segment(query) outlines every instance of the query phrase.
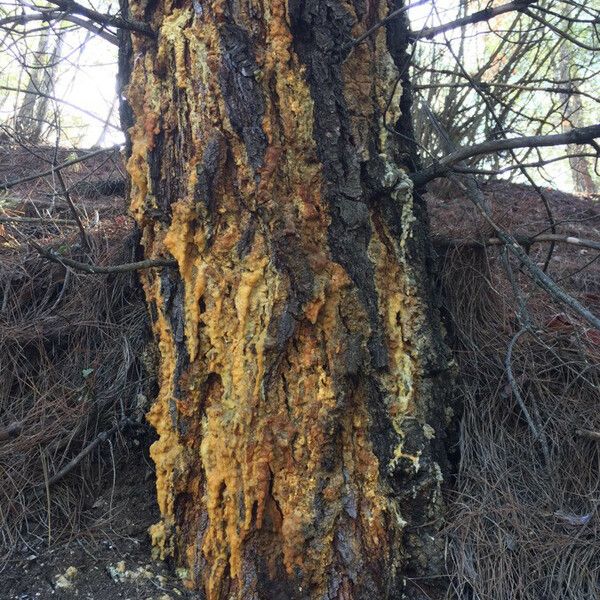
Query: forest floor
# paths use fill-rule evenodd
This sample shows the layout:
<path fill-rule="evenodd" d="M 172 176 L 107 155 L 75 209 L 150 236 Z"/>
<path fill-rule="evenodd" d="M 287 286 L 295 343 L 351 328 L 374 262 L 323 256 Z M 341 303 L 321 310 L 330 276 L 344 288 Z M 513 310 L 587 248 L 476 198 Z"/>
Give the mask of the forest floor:
<path fill-rule="evenodd" d="M 0 600 L 46 600 L 53 599 L 104 600 L 175 600 L 193 597 L 168 563 L 152 559 L 148 533 L 149 526 L 159 520 L 156 498 L 153 466 L 147 455 L 147 443 L 142 442 L 137 448 L 132 444 L 128 456 L 122 455 L 119 460 L 114 485 L 110 476 L 99 487 L 93 503 L 85 517 L 85 524 L 70 538 L 48 545 L 46 540 L 37 536 L 25 537 L 22 545 L 5 565 L 0 575 Z"/>
<path fill-rule="evenodd" d="M 95 470 L 96 480 L 90 481 L 78 501 L 82 506 L 73 522 L 60 528 L 61 535 L 53 536 L 48 522 L 46 533 L 38 524 L 29 531 L 27 518 L 19 523 L 18 544 L 0 553 L 8 558 L 0 566 L 0 600 L 47 600 L 51 598 L 77 598 L 83 600 L 135 599 L 174 600 L 193 597 L 169 564 L 152 559 L 147 527 L 159 520 L 155 494 L 153 465 L 147 455 L 152 436 L 146 425 L 122 435 L 109 459 L 103 444 L 89 459 L 109 466 Z M 38 241 L 55 243 L 63 237 L 70 242 L 77 239 L 77 229 L 71 222 L 66 235 L 63 227 L 53 224 L 53 219 L 72 219 L 71 209 L 56 192 L 57 182 L 47 176 L 16 186 L 0 197 L 0 216 L 14 218 L 13 222 L 0 220 L 0 272 L 5 261 L 16 261 L 15 256 L 27 251 L 27 236 Z M 122 190 L 108 190 L 108 194 L 93 194 L 93 182 L 123 179 L 120 157 L 100 156 L 65 170 L 67 185 L 86 226 L 117 232 L 111 239 L 124 241 L 134 224 L 126 217 Z M 484 186 L 484 192 L 494 204 L 497 221 L 514 233 L 531 235 L 547 228 L 546 211 L 538 196 L 528 186 L 497 182 Z M 600 310 L 600 261 L 594 261 L 595 251 L 567 244 L 558 245 L 551 261 L 550 274 L 569 283 L 569 289 L 576 289 L 592 309 Z M 475 234 L 481 224 L 470 204 L 451 190 L 434 187 L 428 198 L 434 239 L 463 238 Z M 545 189 L 551 208 L 563 234 L 600 240 L 600 212 L 597 200 Z M 4 152 L 0 147 L 0 181 L 12 181 L 44 169 L 44 162 L 23 148 Z M 3 441 L 0 435 L 0 479 L 12 460 L 12 440 Z M 0 388 L 0 430 L 14 418 Z M 543 249 L 535 248 L 533 254 L 543 260 Z M 64 153 L 56 158 L 58 162 L 70 159 L 70 155 Z M 17 221 L 23 219 L 40 219 L 39 223 Z M 31 453 L 38 453 L 37 446 L 32 446 Z M 9 525 L 0 521 L 0 529 Z"/>

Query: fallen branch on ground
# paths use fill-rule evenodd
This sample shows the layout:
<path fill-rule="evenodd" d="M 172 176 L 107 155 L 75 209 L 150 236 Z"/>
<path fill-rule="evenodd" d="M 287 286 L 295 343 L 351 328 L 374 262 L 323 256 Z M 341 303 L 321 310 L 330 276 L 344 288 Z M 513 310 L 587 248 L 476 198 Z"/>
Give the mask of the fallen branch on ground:
<path fill-rule="evenodd" d="M 600 432 L 584 429 L 577 429 L 576 432 L 578 436 L 586 438 L 595 441 L 600 442 Z"/>
<path fill-rule="evenodd" d="M 76 270 L 90 274 L 104 274 L 128 272 L 158 267 L 177 267 L 177 261 L 170 259 L 151 259 L 118 265 L 102 266 L 84 263 L 58 255 L 53 250 L 45 249 L 35 242 L 30 241 L 31 245 L 45 258 L 51 261 Z"/>
<path fill-rule="evenodd" d="M 48 479 L 47 485 L 50 486 L 54 484 L 65 476 L 71 471 L 89 454 L 102 442 L 106 440 L 119 429 L 128 422 L 125 420 L 116 424 L 107 431 L 99 433 L 95 439 L 82 450 L 60 470 Z"/>
<path fill-rule="evenodd" d="M 542 234 L 531 237 L 519 235 L 513 235 L 514 239 L 522 246 L 527 248 L 536 243 L 545 242 L 556 242 L 570 244 L 588 248 L 596 250 L 600 250 L 600 242 L 597 241 L 570 236 L 554 234 Z M 476 246 L 480 247 L 487 246 L 498 246 L 506 244 L 503 240 L 497 237 L 493 237 L 485 240 L 480 240 L 469 238 L 456 239 L 438 238 L 434 239 L 434 244 L 445 247 Z"/>
<path fill-rule="evenodd" d="M 55 219 L 51 217 L 43 218 L 45 217 L 16 217 L 5 215 L 0 215 L 0 223 L 11 223 L 34 224 L 61 225 L 72 226 L 77 225 L 76 221 L 69 219 L 65 219 L 59 218 Z"/>
<path fill-rule="evenodd" d="M 87 160 L 100 154 L 107 153 L 120 149 L 120 144 L 112 147 L 100 149 L 70 160 L 58 165 L 53 166 L 52 168 L 45 171 L 7 182 L 3 183 L 0 183 L 0 190 L 7 190 L 17 185 L 46 176 L 51 175 L 59 170 Z"/>

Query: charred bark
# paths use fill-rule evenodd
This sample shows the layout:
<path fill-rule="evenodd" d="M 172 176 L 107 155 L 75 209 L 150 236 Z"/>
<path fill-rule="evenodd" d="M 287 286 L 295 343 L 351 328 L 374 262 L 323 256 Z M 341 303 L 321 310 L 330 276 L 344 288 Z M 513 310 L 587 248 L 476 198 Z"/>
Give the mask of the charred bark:
<path fill-rule="evenodd" d="M 440 529 L 449 361 L 434 300 L 425 210 L 405 171 L 414 165 L 409 96 L 401 90 L 406 71 L 406 23 L 399 18 L 357 47 L 351 42 L 398 5 L 385 2 L 214 0 L 192 2 L 131 2 L 131 17 L 149 22 L 158 33 L 158 42 L 133 35 L 130 57 L 124 57 L 127 102 L 133 116 L 129 162 L 131 210 L 140 226 L 145 258 L 175 258 L 180 268 L 142 274 L 160 351 L 160 393 L 148 417 L 160 436 L 152 448 L 162 521 L 151 529 L 156 552 L 186 568 L 189 581 L 208 599 L 326 598 L 330 599 L 421 598 L 434 593 L 443 571 Z"/>

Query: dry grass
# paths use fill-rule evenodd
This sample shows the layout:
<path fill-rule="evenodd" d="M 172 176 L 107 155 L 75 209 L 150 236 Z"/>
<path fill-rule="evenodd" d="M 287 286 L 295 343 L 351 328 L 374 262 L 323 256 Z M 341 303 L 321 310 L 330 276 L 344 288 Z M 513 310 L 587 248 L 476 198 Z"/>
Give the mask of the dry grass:
<path fill-rule="evenodd" d="M 114 446 L 118 447 L 123 424 L 136 412 L 136 403 L 145 389 L 144 371 L 140 361 L 147 335 L 144 303 L 134 274 L 100 276 L 79 274 L 44 259 L 27 243 L 30 239 L 77 260 L 89 260 L 98 264 L 116 264 L 131 261 L 134 247 L 131 223 L 124 217 L 106 218 L 106 211 L 100 215 L 99 225 L 92 200 L 80 213 L 87 227 L 92 249 L 87 257 L 81 250 L 76 226 L 58 227 L 52 223 L 52 217 L 69 218 L 68 208 L 56 204 L 51 217 L 43 197 L 30 188 L 28 196 L 6 208 L 5 214 L 30 217 L 40 214 L 44 219 L 37 224 L 5 223 L 0 226 L 0 430 L 16 423 L 21 433 L 0 442 L 0 565 L 5 565 L 10 555 L 38 538 L 51 543 L 75 534 L 80 530 L 83 514 L 93 501 L 95 489 L 114 468 Z M 62 477 L 60 472 L 103 432 L 115 427 L 120 425 L 107 442 L 99 444 Z M 114 206 L 122 200 L 101 203 L 114 215 Z"/>
<path fill-rule="evenodd" d="M 448 565 L 452 580 L 451 596 L 463 599 L 515 600 L 560 599 L 588 600 L 599 596 L 600 550 L 600 460 L 599 443 L 577 435 L 578 428 L 600 431 L 600 333 L 577 321 L 537 289 L 518 271 L 518 264 L 510 266 L 533 327 L 516 338 L 525 323 L 499 249 L 484 250 L 470 247 L 451 249 L 444 258 L 442 272 L 447 308 L 453 324 L 454 346 L 459 366 L 458 398 L 463 406 L 460 447 L 461 456 L 457 487 L 451 494 L 447 527 Z M 597 312 L 600 295 L 599 270 L 595 263 L 579 271 L 591 258 L 565 247 L 557 248 L 557 260 L 551 261 L 551 273 L 573 294 Z M 534 220 L 518 219 L 518 215 L 531 215 L 523 198 L 519 199 L 522 212 L 507 217 L 506 204 L 496 205 L 497 215 L 509 228 L 532 232 L 542 229 Z M 570 221 L 562 226 L 569 234 L 582 229 L 579 209 L 594 206 L 584 198 L 571 215 L 567 206 L 555 207 Z M 479 224 L 465 221 L 457 236 L 472 234 Z M 514 376 L 514 387 L 509 384 L 507 355 L 510 344 L 514 344 L 509 366 Z M 546 247 L 531 252 L 539 262 L 544 262 Z M 585 226 L 592 229 L 600 223 L 596 215 Z"/>

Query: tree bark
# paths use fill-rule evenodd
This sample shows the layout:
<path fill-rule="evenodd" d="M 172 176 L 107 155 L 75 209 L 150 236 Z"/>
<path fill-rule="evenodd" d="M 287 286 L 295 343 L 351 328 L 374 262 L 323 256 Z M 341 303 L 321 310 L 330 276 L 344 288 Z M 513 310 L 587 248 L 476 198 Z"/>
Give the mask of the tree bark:
<path fill-rule="evenodd" d="M 576 155 L 569 158 L 569 164 L 574 187 L 577 192 L 589 194 L 596 194 L 596 187 L 592 178 L 590 164 L 586 157 Z M 563 105 L 562 131 L 566 132 L 570 131 L 575 127 L 581 126 L 584 113 L 581 97 L 578 93 L 572 94 L 561 94 Z M 559 74 L 561 82 L 565 82 L 568 87 L 575 89 L 571 77 L 571 68 L 573 64 L 573 58 L 564 42 L 560 49 Z M 586 150 L 585 146 L 579 145 L 573 149 L 581 154 L 585 154 Z"/>
<path fill-rule="evenodd" d="M 44 131 L 48 125 L 48 99 L 45 95 L 50 93 L 55 82 L 56 75 L 62 49 L 62 43 L 63 39 L 61 34 L 56 35 L 54 46 L 50 51 L 52 38 L 48 32 L 41 32 L 39 37 L 37 50 L 33 54 L 33 66 L 28 73 L 29 79 L 21 105 L 15 119 L 15 129 L 20 138 L 30 144 L 38 144 L 42 138 Z"/>
<path fill-rule="evenodd" d="M 186 569 L 187 582 L 208 599 L 367 599 L 436 597 L 443 571 L 443 542 L 438 534 L 443 505 L 441 487 L 446 466 L 447 397 L 450 364 L 434 299 L 425 207 L 400 166 L 412 169 L 415 161 L 406 65 L 407 22 L 402 16 L 357 47 L 350 43 L 400 4 L 377 1 L 224 0 L 184 2 L 135 0 L 129 8 L 131 18 L 149 23 L 158 33 L 157 41 L 134 34 L 120 61 L 127 102 L 121 113 L 131 120 L 128 168 L 131 210 L 141 229 L 145 259 L 176 259 L 179 269 L 150 270 L 141 274 L 160 354 L 158 397 L 148 416 L 159 437 L 150 450 L 156 465 L 158 499 L 162 520 L 150 530 L 156 551 Z"/>

